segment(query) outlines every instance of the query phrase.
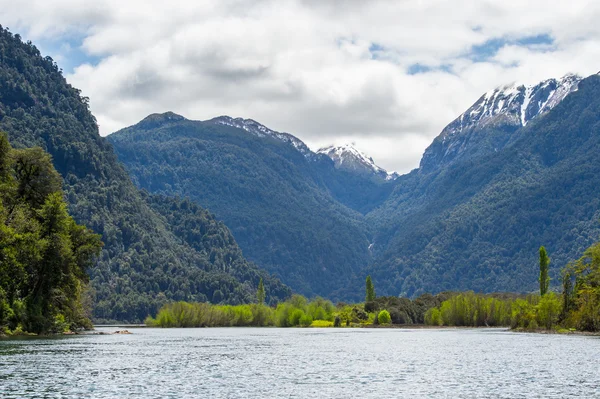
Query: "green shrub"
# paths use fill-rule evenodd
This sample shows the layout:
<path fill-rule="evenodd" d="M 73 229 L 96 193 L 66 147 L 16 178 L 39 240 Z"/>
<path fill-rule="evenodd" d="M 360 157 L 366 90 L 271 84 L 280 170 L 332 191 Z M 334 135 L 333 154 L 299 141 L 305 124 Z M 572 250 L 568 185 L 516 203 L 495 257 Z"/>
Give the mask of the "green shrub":
<path fill-rule="evenodd" d="M 390 324 L 391 322 L 391 317 L 388 311 L 387 310 L 384 310 L 380 311 L 377 317 L 379 324 L 383 325 Z"/>

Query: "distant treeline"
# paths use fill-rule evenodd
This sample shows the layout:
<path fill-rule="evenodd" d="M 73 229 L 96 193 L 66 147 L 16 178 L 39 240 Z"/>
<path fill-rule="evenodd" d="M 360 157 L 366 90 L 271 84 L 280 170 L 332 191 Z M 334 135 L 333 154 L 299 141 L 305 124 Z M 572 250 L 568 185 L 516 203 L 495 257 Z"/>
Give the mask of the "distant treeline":
<path fill-rule="evenodd" d="M 495 298 L 470 292 L 453 296 L 439 305 L 428 310 L 425 316 L 425 322 L 430 325 L 444 326 L 509 326 L 515 329 L 564 329 L 586 331 L 600 331 L 600 242 L 587 249 L 580 259 L 567 265 L 562 272 L 562 293 L 548 291 L 549 284 L 548 267 L 550 260 L 544 247 L 540 248 L 540 294 L 530 295 L 524 298 Z"/>
<path fill-rule="evenodd" d="M 330 301 L 319 297 L 310 300 L 300 295 L 293 295 L 289 300 L 272 307 L 266 306 L 259 303 L 233 306 L 204 303 L 191 303 L 181 302 L 169 303 L 162 307 L 155 318 L 149 317 L 145 320 L 147 325 L 157 327 L 208 327 L 253 326 L 293 327 L 300 326 L 327 327 L 340 326 L 363 326 L 377 324 L 423 324 L 426 310 L 439 305 L 447 298 L 451 297 L 453 293 L 443 293 L 436 296 L 425 294 L 413 301 L 407 298 L 389 297 L 380 297 L 364 303 L 356 304 L 339 303 L 335 305 Z"/>
<path fill-rule="evenodd" d="M 308 326 L 324 327 L 359 326 L 386 324 L 404 325 L 423 324 L 434 326 L 454 326 L 487 327 L 509 326 L 514 329 L 575 329 L 585 331 L 600 331 L 600 243 L 589 248 L 581 259 L 564 268 L 562 280 L 563 293 L 548 292 L 549 280 L 547 271 L 550 260 L 544 248 L 540 248 L 540 294 L 521 295 L 508 293 L 486 294 L 445 292 L 436 295 L 424 294 L 414 300 L 396 297 L 376 297 L 374 284 L 370 276 L 366 279 L 365 302 L 358 304 L 334 303 L 319 297 L 310 301 L 299 295 L 293 295 L 292 298 L 273 307 L 264 306 L 264 288 L 261 283 L 257 291 L 257 303 L 234 306 L 179 302 L 167 304 L 161 308 L 156 318 L 148 317 L 145 322 L 150 326 L 163 327 L 269 326 L 283 327 Z"/>

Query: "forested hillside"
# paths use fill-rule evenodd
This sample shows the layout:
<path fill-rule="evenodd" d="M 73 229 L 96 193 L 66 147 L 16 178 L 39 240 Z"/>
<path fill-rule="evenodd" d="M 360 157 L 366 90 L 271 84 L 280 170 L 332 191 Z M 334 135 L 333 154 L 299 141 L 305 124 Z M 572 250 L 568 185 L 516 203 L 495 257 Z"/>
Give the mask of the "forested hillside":
<path fill-rule="evenodd" d="M 552 110 L 511 135 L 510 141 L 502 151 L 468 159 L 430 173 L 418 170 L 401 178 L 398 186 L 386 204 L 368 216 L 376 227 L 375 249 L 379 251 L 371 271 L 384 293 L 416 295 L 422 292 L 446 290 L 507 291 L 534 290 L 537 284 L 536 264 L 537 248 L 544 244 L 551 254 L 551 285 L 559 285 L 559 270 L 600 238 L 600 78 L 594 75 L 582 81 L 577 91 L 570 94 Z"/>
<path fill-rule="evenodd" d="M 346 286 L 371 260 L 369 254 L 369 231 L 360 214 L 339 203 L 318 179 L 325 179 L 316 175 L 313 163 L 293 146 L 270 137 L 257 137 L 239 128 L 207 122 L 190 121 L 171 113 L 151 115 L 139 123 L 109 136 L 120 158 L 125 164 L 139 186 L 155 193 L 188 196 L 210 210 L 230 228 L 247 257 L 279 276 L 294 289 L 308 295 L 331 295 L 333 291 Z M 332 167 L 332 162 L 327 159 L 323 167 Z"/>
<path fill-rule="evenodd" d="M 109 143 L 99 136 L 95 119 L 89 111 L 86 98 L 81 97 L 80 92 L 68 84 L 52 59 L 42 57 L 36 47 L 4 29 L 0 29 L 0 130 L 6 131 L 14 147 L 40 146 L 52 155 L 55 167 L 64 179 L 64 191 L 74 218 L 102 236 L 105 246 L 96 265 L 90 269 L 95 318 L 138 321 L 153 313 L 169 299 L 210 300 L 217 302 L 238 303 L 252 300 L 260 277 L 264 278 L 269 298 L 275 300 L 288 296 L 289 289 L 242 258 L 238 248 L 229 231 L 209 214 L 198 209 L 185 202 L 157 197 L 149 200 L 132 183 L 127 173 L 118 161 Z M 194 219 L 194 232 L 185 231 L 187 217 Z M 210 231 L 209 241 L 198 235 L 203 231 Z M 172 225 L 168 219 L 178 219 Z"/>

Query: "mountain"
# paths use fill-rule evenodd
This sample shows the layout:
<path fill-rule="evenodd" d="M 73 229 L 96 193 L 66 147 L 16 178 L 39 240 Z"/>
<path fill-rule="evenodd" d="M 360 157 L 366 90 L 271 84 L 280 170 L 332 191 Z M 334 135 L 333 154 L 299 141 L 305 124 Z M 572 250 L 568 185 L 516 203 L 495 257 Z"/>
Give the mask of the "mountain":
<path fill-rule="evenodd" d="M 287 133 L 283 133 L 272 130 L 261 124 L 251 119 L 235 118 L 227 116 L 220 116 L 207 121 L 208 123 L 212 123 L 220 125 L 230 126 L 244 130 L 258 137 L 270 137 L 291 145 L 303 155 L 307 158 L 313 160 L 317 158 L 315 154 L 310 150 L 306 144 L 296 137 Z"/>
<path fill-rule="evenodd" d="M 212 212 L 230 228 L 235 238 L 248 258 L 278 276 L 295 290 L 306 295 L 320 295 L 334 297 L 336 290 L 346 287 L 351 279 L 371 262 L 369 248 L 371 234 L 361 214 L 337 200 L 328 185 L 340 188 L 337 192 L 341 194 L 341 179 L 352 177 L 338 173 L 330 159 L 322 155 L 308 156 L 299 140 L 287 135 L 275 132 L 251 120 L 222 117 L 208 121 L 193 121 L 166 113 L 147 117 L 137 124 L 112 134 L 108 138 L 138 186 L 153 193 L 188 197 Z"/>
<path fill-rule="evenodd" d="M 600 77 L 595 75 L 582 80 L 574 77 L 546 81 L 531 88 L 501 89 L 485 95 L 466 113 L 447 127 L 434 144 L 439 145 L 445 137 L 447 149 L 462 147 L 465 151 L 441 151 L 433 145 L 428 150 L 419 169 L 399 178 L 394 191 L 382 206 L 367 216 L 375 231 L 373 252 L 376 259 L 370 269 L 381 293 L 416 295 L 424 291 L 463 290 L 490 291 L 534 291 L 537 286 L 537 249 L 544 244 L 551 254 L 552 284 L 559 285 L 559 270 L 599 238 L 600 229 Z M 505 145 L 492 148 L 486 139 L 490 135 Z M 487 109 L 489 117 L 474 118 Z M 462 117 L 463 131 L 457 123 Z M 465 120 L 472 112 L 473 120 Z"/>
<path fill-rule="evenodd" d="M 210 300 L 216 302 L 239 303 L 253 300 L 258 282 L 262 276 L 272 301 L 290 295 L 289 288 L 244 258 L 229 230 L 211 214 L 187 201 L 150 195 L 138 190 L 117 158 L 109 142 L 99 136 L 96 121 L 88 109 L 88 101 L 79 91 L 68 84 L 51 58 L 42 56 L 36 47 L 29 43 L 23 43 L 20 37 L 0 27 L 0 130 L 7 132 L 12 145 L 18 148 L 40 146 L 52 155 L 54 166 L 64 179 L 64 189 L 70 212 L 78 223 L 83 224 L 101 235 L 105 246 L 90 274 L 95 319 L 115 319 L 123 321 L 141 321 L 168 300 Z M 161 123 L 150 118 L 146 124 Z"/>
<path fill-rule="evenodd" d="M 398 173 L 389 173 L 382 168 L 376 165 L 372 158 L 368 157 L 352 145 L 348 144 L 340 146 L 331 146 L 322 148 L 317 151 L 317 153 L 325 155 L 332 159 L 336 168 L 368 177 L 373 177 L 385 180 L 393 180 L 398 177 Z"/>
<path fill-rule="evenodd" d="M 374 163 L 372 159 L 368 157 L 350 145 L 335 147 L 336 151 L 321 151 L 313 152 L 306 144 L 296 137 L 288 133 L 277 132 L 252 119 L 234 118 L 227 116 L 220 116 L 207 121 L 207 123 L 234 127 L 261 138 L 271 138 L 286 144 L 302 154 L 309 162 L 302 166 L 319 187 L 326 190 L 328 194 L 345 206 L 363 214 L 367 213 L 381 204 L 390 193 L 393 185 L 391 184 L 398 175 L 394 173 L 389 174 Z"/>
<path fill-rule="evenodd" d="M 403 176 L 390 175 L 352 146 L 330 147 L 313 152 L 294 136 L 276 132 L 251 119 L 220 117 L 202 123 L 171 114 L 155 115 L 108 137 L 138 185 L 154 193 L 188 196 L 216 214 L 217 218 L 224 220 L 249 258 L 280 277 L 300 293 L 325 295 L 335 299 L 360 299 L 365 274 L 373 274 L 379 294 L 415 296 L 421 293 L 472 289 L 485 292 L 535 290 L 537 282 L 536 255 L 541 244 L 551 251 L 553 280 L 556 285 L 560 268 L 590 245 L 600 233 L 598 203 L 598 136 L 594 130 L 600 114 L 596 107 L 596 75 L 584 80 L 571 74 L 559 79 L 550 79 L 533 86 L 510 85 L 485 93 L 473 106 L 446 127 L 426 151 L 419 168 Z"/>
<path fill-rule="evenodd" d="M 570 93 L 577 90 L 578 85 L 582 78 L 576 75 L 567 75 L 560 79 L 548 79 L 534 86 L 516 85 L 510 85 L 487 92 L 473 105 L 445 128 L 426 150 L 421 161 L 420 169 L 427 172 L 452 164 L 460 160 L 486 155 L 500 150 L 510 142 L 513 133 L 552 109 L 557 105 Z"/>

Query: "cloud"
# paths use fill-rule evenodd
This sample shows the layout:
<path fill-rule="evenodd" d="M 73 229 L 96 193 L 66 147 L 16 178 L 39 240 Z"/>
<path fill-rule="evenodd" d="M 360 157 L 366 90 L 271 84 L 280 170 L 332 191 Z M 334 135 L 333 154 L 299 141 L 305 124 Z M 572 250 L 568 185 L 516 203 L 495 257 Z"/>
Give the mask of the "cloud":
<path fill-rule="evenodd" d="M 600 70 L 600 4 L 590 1 L 432 1 L 398 1 L 234 0 L 174 1 L 60 0 L 50 1 L 22 0 L 17 8 L 13 2 L 0 0 L 4 25 L 41 45 L 43 50 L 67 66 L 67 79 L 87 95 L 103 135 L 135 123 L 150 113 L 171 110 L 192 119 L 206 119 L 223 114 L 253 118 L 274 129 L 295 134 L 313 147 L 350 140 L 385 168 L 405 172 L 417 166 L 423 150 L 440 131 L 484 92 L 499 85 L 516 81 L 530 83 L 571 72 L 587 75 Z"/>

